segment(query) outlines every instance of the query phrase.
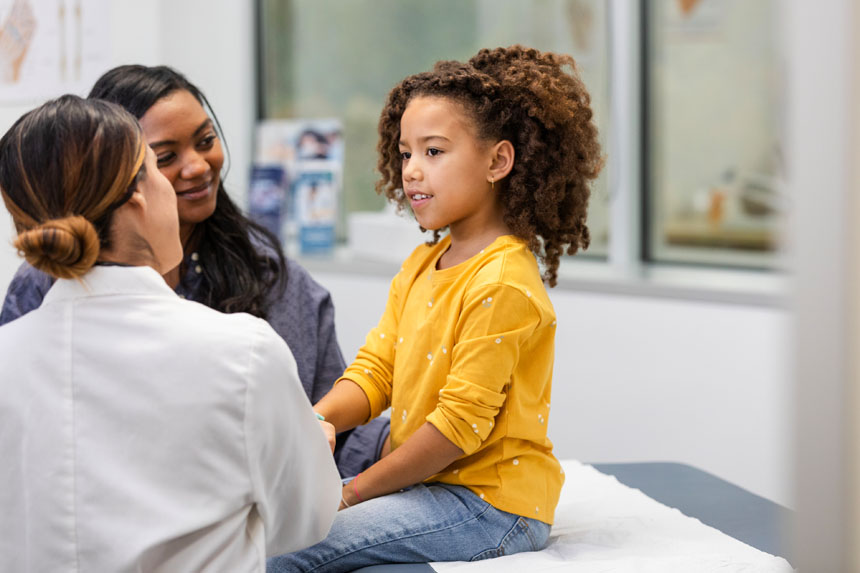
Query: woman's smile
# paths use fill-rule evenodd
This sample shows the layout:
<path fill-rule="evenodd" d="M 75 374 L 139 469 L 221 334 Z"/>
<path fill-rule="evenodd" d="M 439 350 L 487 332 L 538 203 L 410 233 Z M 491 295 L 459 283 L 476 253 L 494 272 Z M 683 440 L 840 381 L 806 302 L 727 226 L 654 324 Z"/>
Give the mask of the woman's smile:
<path fill-rule="evenodd" d="M 210 196 L 213 190 L 212 187 L 212 180 L 210 180 L 201 184 L 183 191 L 176 191 L 177 197 L 179 200 L 194 201 L 206 198 Z"/>

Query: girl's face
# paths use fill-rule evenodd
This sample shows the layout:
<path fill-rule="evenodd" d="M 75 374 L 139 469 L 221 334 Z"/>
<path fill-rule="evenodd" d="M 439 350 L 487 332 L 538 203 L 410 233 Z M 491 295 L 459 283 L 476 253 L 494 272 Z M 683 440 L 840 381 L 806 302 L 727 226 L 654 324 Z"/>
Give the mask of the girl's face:
<path fill-rule="evenodd" d="M 400 145 L 403 189 L 409 199 L 412 210 L 420 225 L 426 229 L 434 230 L 449 226 L 452 239 L 465 238 L 481 233 L 486 229 L 497 226 L 501 220 L 501 210 L 488 178 L 492 162 L 492 150 L 490 145 L 478 139 L 472 122 L 460 104 L 440 97 L 417 97 L 409 102 L 401 118 L 400 127 L 401 132 Z"/>
<path fill-rule="evenodd" d="M 145 239 L 152 249 L 156 259 L 158 272 L 163 274 L 175 267 L 181 262 L 183 254 L 182 245 L 179 239 L 179 222 L 177 214 L 177 198 L 173 188 L 164 175 L 158 170 L 155 154 L 147 145 L 144 163 L 144 174 L 138 182 L 137 191 L 143 195 L 146 207 L 141 229 Z"/>
<path fill-rule="evenodd" d="M 220 173 L 224 160 L 223 151 L 212 121 L 196 98 L 187 90 L 179 90 L 163 98 L 150 107 L 140 120 L 145 136 L 156 155 L 158 168 L 172 185 L 176 195 L 182 241 L 186 243 L 195 225 L 210 217 L 215 209 L 217 192 L 220 181 Z"/>

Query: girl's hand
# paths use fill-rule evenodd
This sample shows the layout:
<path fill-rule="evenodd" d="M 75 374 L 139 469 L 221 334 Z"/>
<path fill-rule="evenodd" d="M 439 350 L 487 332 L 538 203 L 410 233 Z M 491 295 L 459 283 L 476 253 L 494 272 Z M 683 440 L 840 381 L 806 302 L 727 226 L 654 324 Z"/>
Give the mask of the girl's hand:
<path fill-rule="evenodd" d="M 359 476 L 363 478 L 363 474 L 361 473 L 354 477 L 351 481 L 343 485 L 341 503 L 339 509 L 340 510 L 357 505 L 366 499 L 364 498 L 359 498 L 361 485 L 358 481 Z"/>
<path fill-rule="evenodd" d="M 338 509 L 339 511 L 347 508 L 359 502 L 355 497 L 352 491 L 351 482 L 346 484 L 342 488 L 342 496 L 340 505 Z"/>
<path fill-rule="evenodd" d="M 319 420 L 319 424 L 329 443 L 332 453 L 334 453 L 336 443 L 335 430 L 335 426 L 332 424 L 323 420 Z"/>
<path fill-rule="evenodd" d="M 359 503 L 392 493 L 420 482 L 444 469 L 464 455 L 463 451 L 448 439 L 429 422 L 425 423 L 395 451 L 384 452 L 385 456 L 342 487 L 342 500 L 340 509 L 353 506 Z"/>

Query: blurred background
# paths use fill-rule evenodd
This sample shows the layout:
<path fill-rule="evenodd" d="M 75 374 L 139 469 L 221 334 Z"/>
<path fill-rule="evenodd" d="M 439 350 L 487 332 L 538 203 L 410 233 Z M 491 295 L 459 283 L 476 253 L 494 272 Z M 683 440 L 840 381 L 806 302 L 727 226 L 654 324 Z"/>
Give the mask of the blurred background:
<path fill-rule="evenodd" d="M 377 119 L 388 91 L 401 77 L 427 69 L 438 59 L 466 59 L 482 48 L 516 43 L 572 54 L 590 93 L 608 164 L 593 188 L 589 218 L 594 243 L 586 252 L 563 261 L 559 286 L 550 292 L 559 317 L 551 434 L 558 457 L 594 462 L 674 460 L 696 466 L 800 512 L 796 536 L 804 561 L 847 571 L 860 560 L 852 551 L 857 519 L 856 359 L 858 347 L 857 272 L 860 267 L 856 234 L 860 122 L 857 115 L 860 12 L 850 0 L 528 0 L 150 0 L 0 0 L 0 131 L 43 100 L 67 92 L 85 94 L 103 70 L 126 63 L 174 65 L 205 92 L 220 120 L 230 155 L 227 190 L 245 205 L 259 121 L 332 117 L 340 121 L 344 147 L 336 248 L 327 256 L 301 260 L 335 298 L 340 345 L 349 361 L 379 317 L 398 261 L 422 239 L 413 223 L 396 218 L 373 191 Z M 11 217 L 0 216 L 0 287 L 4 291 L 19 262 L 11 246 Z"/>

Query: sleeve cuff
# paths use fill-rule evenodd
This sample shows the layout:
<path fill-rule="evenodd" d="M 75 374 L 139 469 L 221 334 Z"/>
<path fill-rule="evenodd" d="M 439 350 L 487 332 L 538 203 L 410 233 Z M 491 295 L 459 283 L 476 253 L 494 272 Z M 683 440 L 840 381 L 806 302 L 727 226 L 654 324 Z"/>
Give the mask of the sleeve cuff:
<path fill-rule="evenodd" d="M 441 411 L 437 408 L 426 417 L 426 421 L 430 423 L 451 442 L 463 451 L 465 455 L 469 455 L 478 450 L 483 442 L 489 434 L 490 428 L 482 428 L 476 423 L 470 426 L 464 421 L 459 419 L 453 422 Z"/>
<path fill-rule="evenodd" d="M 365 424 L 377 417 L 388 407 L 388 399 L 369 378 L 370 374 L 362 374 L 359 370 L 347 369 L 343 376 L 334 382 L 335 386 L 346 379 L 356 384 L 364 392 L 368 399 L 370 406 L 370 412 L 369 417 L 361 424 Z"/>

